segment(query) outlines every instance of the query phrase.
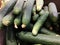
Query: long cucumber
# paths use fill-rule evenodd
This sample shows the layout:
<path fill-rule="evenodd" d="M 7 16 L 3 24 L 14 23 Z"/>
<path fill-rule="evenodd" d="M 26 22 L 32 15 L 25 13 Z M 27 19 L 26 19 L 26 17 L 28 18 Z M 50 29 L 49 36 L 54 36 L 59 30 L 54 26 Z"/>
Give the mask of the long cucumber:
<path fill-rule="evenodd" d="M 31 32 L 23 32 L 23 31 L 19 33 L 18 32 L 17 36 L 20 40 L 27 41 L 33 43 L 39 44 L 52 45 L 60 45 L 60 36 L 55 36 L 42 34 L 38 34 L 37 36 L 33 36 Z"/>
<path fill-rule="evenodd" d="M 27 3 L 26 2 L 26 7 L 24 11 L 24 13 L 22 19 L 22 28 L 25 28 L 30 22 L 31 18 L 31 14 L 33 6 L 35 0 L 30 0 L 26 1 Z"/>
<path fill-rule="evenodd" d="M 53 35 L 58 36 L 58 34 L 54 33 L 54 32 L 49 30 L 45 28 L 43 28 L 38 32 L 42 31 L 41 32 L 48 35 Z"/>
<path fill-rule="evenodd" d="M 32 30 L 32 34 L 35 35 L 37 35 L 39 30 L 39 28 L 40 30 L 42 26 L 47 18 L 49 14 L 49 12 L 45 12 L 45 14 L 40 16 L 37 21 L 34 25 Z"/>
<path fill-rule="evenodd" d="M 16 4 L 17 0 L 12 0 L 8 1 L 8 2 L 5 6 L 0 12 L 0 29 L 3 27 L 2 20 L 5 15 L 9 12 L 11 11 L 15 4 Z"/>
<path fill-rule="evenodd" d="M 22 7 L 24 2 L 24 0 L 18 0 L 15 6 L 14 7 L 13 12 L 16 16 L 17 15 L 22 11 Z"/>
<path fill-rule="evenodd" d="M 12 25 L 11 27 L 10 25 L 8 28 L 7 26 L 6 37 L 6 45 L 17 45 L 16 38 L 15 40 L 15 35 L 13 29 Z"/>

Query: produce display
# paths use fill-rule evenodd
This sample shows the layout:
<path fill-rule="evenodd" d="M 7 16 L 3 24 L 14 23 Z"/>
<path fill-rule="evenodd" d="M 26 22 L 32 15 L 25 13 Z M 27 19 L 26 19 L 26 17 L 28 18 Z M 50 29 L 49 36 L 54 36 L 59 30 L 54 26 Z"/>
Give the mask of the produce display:
<path fill-rule="evenodd" d="M 60 12 L 58 12 L 56 4 L 53 2 L 49 2 L 48 5 L 45 5 L 45 1 L 43 0 L 9 0 L 5 5 L 4 7 L 0 9 L 0 45 L 60 45 L 60 33 L 59 29 L 60 25 L 59 26 L 60 23 L 59 18 Z"/>

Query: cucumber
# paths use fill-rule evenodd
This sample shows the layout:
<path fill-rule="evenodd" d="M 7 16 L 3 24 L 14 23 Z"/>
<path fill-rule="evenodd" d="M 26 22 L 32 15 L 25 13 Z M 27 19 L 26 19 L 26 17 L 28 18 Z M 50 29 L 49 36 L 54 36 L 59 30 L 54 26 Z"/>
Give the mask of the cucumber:
<path fill-rule="evenodd" d="M 35 45 L 43 45 L 41 44 L 32 44 Z"/>
<path fill-rule="evenodd" d="M 56 35 L 54 36 L 59 35 L 45 28 L 42 28 L 40 31 L 45 34 L 50 35 Z"/>
<path fill-rule="evenodd" d="M 29 1 L 25 1 L 27 2 L 26 7 L 24 11 L 24 13 L 22 19 L 22 28 L 25 28 L 30 22 L 31 18 L 31 14 L 33 6 L 35 0 L 27 0 Z"/>
<path fill-rule="evenodd" d="M 49 10 L 50 15 L 49 15 L 51 20 L 53 21 L 51 22 L 56 22 L 58 18 L 58 14 L 56 5 L 54 4 L 56 3 L 51 2 L 48 4 Z"/>
<path fill-rule="evenodd" d="M 40 11 L 42 8 L 44 4 L 44 0 L 36 0 L 36 7 L 37 11 Z"/>
<path fill-rule="evenodd" d="M 48 6 L 44 6 L 44 11 L 49 11 L 48 8 Z"/>
<path fill-rule="evenodd" d="M 14 16 L 11 11 L 9 14 L 8 14 L 4 17 L 3 17 L 2 21 L 3 25 L 8 26 L 12 24 L 13 24 Z"/>
<path fill-rule="evenodd" d="M 5 15 L 12 10 L 12 9 L 17 1 L 18 0 L 10 0 L 0 12 L 0 29 L 3 27 L 2 20 Z"/>
<path fill-rule="evenodd" d="M 40 15 L 36 14 L 35 15 L 34 14 L 32 18 L 34 22 L 38 20 L 37 19 L 40 17 L 38 16 Z"/>
<path fill-rule="evenodd" d="M 34 5 L 33 8 L 33 13 L 35 16 L 36 12 L 36 5 Z"/>
<path fill-rule="evenodd" d="M 21 40 L 33 43 L 37 44 L 41 44 L 50 45 L 60 45 L 60 36 L 55 36 L 42 34 L 38 34 L 37 36 L 33 36 L 31 32 L 25 32 L 21 31 L 21 32 L 17 34 L 17 37 Z M 25 39 L 25 37 L 26 37 L 26 38 Z"/>
<path fill-rule="evenodd" d="M 22 11 L 22 7 L 24 2 L 24 0 L 18 0 L 15 6 L 14 5 L 13 14 L 17 15 Z"/>
<path fill-rule="evenodd" d="M 10 27 L 7 27 L 6 36 L 6 45 L 17 45 L 17 42 L 16 41 L 14 32 L 12 26 L 8 26 Z"/>
<path fill-rule="evenodd" d="M 21 26 L 22 20 L 22 13 L 14 19 L 14 27 L 17 29 L 20 24 Z"/>
<path fill-rule="evenodd" d="M 46 12 L 42 9 L 39 13 L 40 16 L 44 14 Z"/>
<path fill-rule="evenodd" d="M 42 26 L 46 20 L 49 14 L 49 12 L 45 12 L 45 14 L 40 16 L 37 21 L 34 25 L 32 30 L 32 34 L 35 35 L 37 35 L 39 30 L 39 28 L 40 30 Z"/>

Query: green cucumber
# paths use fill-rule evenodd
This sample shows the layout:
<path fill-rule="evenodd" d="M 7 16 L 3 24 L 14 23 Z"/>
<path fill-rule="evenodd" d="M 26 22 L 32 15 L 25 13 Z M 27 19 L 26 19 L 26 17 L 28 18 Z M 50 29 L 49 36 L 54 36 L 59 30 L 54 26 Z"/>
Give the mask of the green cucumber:
<path fill-rule="evenodd" d="M 17 15 L 22 11 L 22 7 L 24 2 L 24 0 L 18 0 L 15 6 L 14 5 L 13 14 Z"/>
<path fill-rule="evenodd" d="M 40 16 L 44 14 L 46 12 L 42 9 L 39 13 Z"/>
<path fill-rule="evenodd" d="M 23 32 L 23 31 L 19 33 L 18 32 L 17 36 L 19 39 L 25 41 L 37 44 L 41 44 L 50 45 L 60 45 L 60 36 L 55 36 L 42 34 L 38 34 L 37 36 L 33 36 L 31 32 Z"/>
<path fill-rule="evenodd" d="M 56 22 L 58 18 L 58 14 L 56 5 L 54 4 L 56 3 L 50 2 L 48 6 L 49 7 L 49 11 L 50 15 L 49 15 L 51 20 L 53 21 L 51 22 Z"/>
<path fill-rule="evenodd" d="M 34 22 L 37 21 L 37 20 L 39 16 L 40 15 L 36 14 L 35 15 L 34 14 L 32 18 Z"/>
<path fill-rule="evenodd" d="M 33 13 L 35 16 L 36 12 L 36 5 L 34 5 L 33 8 Z"/>
<path fill-rule="evenodd" d="M 20 26 L 22 22 L 22 13 L 14 19 L 14 27 L 17 28 L 18 28 L 19 24 Z"/>
<path fill-rule="evenodd" d="M 8 26 L 10 27 L 7 27 L 6 36 L 6 45 L 17 45 L 17 42 L 16 41 L 14 32 L 12 26 Z"/>
<path fill-rule="evenodd" d="M 42 8 L 44 4 L 44 0 L 36 0 L 36 7 L 37 11 L 40 11 Z"/>
<path fill-rule="evenodd" d="M 22 28 L 25 28 L 30 22 L 31 18 L 31 14 L 33 6 L 35 0 L 30 0 L 26 1 L 27 3 L 26 2 L 26 7 L 24 11 L 24 13 L 22 19 Z"/>
<path fill-rule="evenodd" d="M 9 14 L 8 14 L 4 17 L 3 17 L 2 21 L 3 25 L 8 26 L 12 24 L 13 24 L 14 16 L 11 11 Z"/>
<path fill-rule="evenodd" d="M 12 9 L 17 1 L 18 0 L 10 0 L 0 12 L 0 29 L 3 27 L 2 20 L 5 15 L 12 10 Z"/>
<path fill-rule="evenodd" d="M 33 27 L 32 32 L 33 35 L 37 35 L 39 30 L 39 28 L 40 30 L 42 26 L 46 20 L 49 14 L 49 12 L 45 12 L 45 14 L 41 15 L 38 19 L 36 23 L 35 23 Z"/>
<path fill-rule="evenodd" d="M 44 11 L 48 11 L 48 6 L 44 6 Z"/>
<path fill-rule="evenodd" d="M 59 35 L 45 28 L 42 28 L 40 31 L 45 34 L 50 35 L 56 35 L 54 36 Z"/>

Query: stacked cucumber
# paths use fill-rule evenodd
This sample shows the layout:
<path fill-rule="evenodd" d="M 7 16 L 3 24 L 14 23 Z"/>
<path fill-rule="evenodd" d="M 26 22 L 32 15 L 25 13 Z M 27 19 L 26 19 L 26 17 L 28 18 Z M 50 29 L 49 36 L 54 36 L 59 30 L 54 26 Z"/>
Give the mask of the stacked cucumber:
<path fill-rule="evenodd" d="M 60 27 L 59 24 L 58 17 L 59 13 L 57 12 L 57 8 L 55 4 L 56 3 L 50 2 L 47 7 L 47 5 L 44 5 L 44 0 L 16 0 L 12 1 L 12 0 L 10 2 L 5 5 L 7 6 L 3 8 L 0 12 L 0 29 L 3 29 L 5 26 L 6 32 L 6 45 L 60 45 L 60 41 L 59 28 Z"/>

